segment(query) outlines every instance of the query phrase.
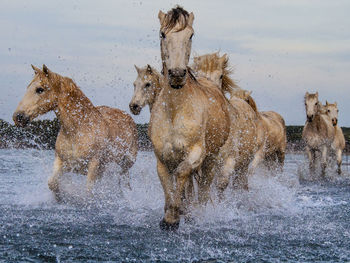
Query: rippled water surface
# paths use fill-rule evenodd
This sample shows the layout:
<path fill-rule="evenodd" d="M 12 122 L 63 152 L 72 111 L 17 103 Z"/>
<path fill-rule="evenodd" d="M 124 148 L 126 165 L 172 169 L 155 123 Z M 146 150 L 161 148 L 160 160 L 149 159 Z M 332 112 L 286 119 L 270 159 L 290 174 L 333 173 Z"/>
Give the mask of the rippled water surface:
<path fill-rule="evenodd" d="M 86 178 L 78 175 L 67 175 L 61 183 L 65 193 L 63 204 L 57 204 L 47 187 L 47 179 L 50 174 L 54 155 L 54 151 L 22 150 L 0 150 L 0 261 L 7 262 L 111 262 L 117 261 L 148 262 L 230 262 L 350 262 L 350 184 L 348 166 L 343 166 L 344 176 L 326 181 L 300 182 L 299 176 L 306 173 L 304 157 L 300 155 L 287 155 L 286 165 L 283 173 L 273 177 L 265 171 L 259 171 L 249 181 L 250 189 L 249 193 L 229 190 L 226 194 L 227 198 L 224 202 L 219 204 L 213 199 L 206 207 L 194 208 L 192 219 L 188 222 L 182 221 L 178 232 L 174 233 L 163 232 L 157 227 L 163 213 L 163 193 L 155 170 L 155 159 L 152 152 L 141 152 L 131 172 L 131 182 L 132 190 L 120 189 L 113 167 L 96 186 L 93 198 L 85 193 Z"/>

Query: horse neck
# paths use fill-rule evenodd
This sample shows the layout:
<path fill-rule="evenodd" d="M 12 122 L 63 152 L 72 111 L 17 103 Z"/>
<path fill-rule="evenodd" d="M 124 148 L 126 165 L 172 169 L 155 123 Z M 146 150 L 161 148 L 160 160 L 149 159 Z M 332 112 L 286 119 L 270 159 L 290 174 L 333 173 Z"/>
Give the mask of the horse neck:
<path fill-rule="evenodd" d="M 98 110 L 94 107 L 92 103 L 76 85 L 72 80 L 63 80 L 61 84 L 61 88 L 58 97 L 58 102 L 56 114 L 58 118 L 63 129 L 67 131 L 76 130 L 80 127 L 85 123 L 91 122 L 92 115 L 99 115 Z"/>
<path fill-rule="evenodd" d="M 324 118 L 323 120 L 322 115 L 325 115 L 318 112 L 315 115 L 315 116 L 312 122 L 311 121 L 311 125 L 313 128 L 314 129 L 318 131 L 323 129 L 323 127 L 327 124 L 324 122 Z"/>
<path fill-rule="evenodd" d="M 186 73 L 188 74 L 185 85 L 180 89 L 174 89 L 170 87 L 168 80 L 168 72 L 167 68 L 163 64 L 163 72 L 164 76 L 163 87 L 164 92 L 162 92 L 164 101 L 167 105 L 166 109 L 171 116 L 173 116 L 184 102 L 189 93 L 191 93 L 193 87 L 191 84 L 192 80 L 189 72 Z"/>
<path fill-rule="evenodd" d="M 153 106 L 153 105 L 157 98 L 159 94 L 162 89 L 162 86 L 164 86 L 164 80 L 163 76 L 157 71 L 155 69 L 153 73 L 154 75 L 153 79 L 154 89 L 154 97 L 153 95 L 151 102 L 150 100 L 149 107 L 151 113 Z"/>

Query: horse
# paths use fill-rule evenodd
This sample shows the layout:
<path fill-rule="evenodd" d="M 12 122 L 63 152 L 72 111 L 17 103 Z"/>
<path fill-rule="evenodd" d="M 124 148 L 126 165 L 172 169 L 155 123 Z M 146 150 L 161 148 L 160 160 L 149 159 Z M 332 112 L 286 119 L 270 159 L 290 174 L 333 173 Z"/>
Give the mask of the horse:
<path fill-rule="evenodd" d="M 53 168 L 53 174 L 48 181 L 48 185 L 58 201 L 62 198 L 59 183 L 60 177 L 66 172 L 72 171 L 87 175 L 87 191 L 91 191 L 96 180 L 102 176 L 107 164 L 113 162 L 118 164 L 121 169 L 121 180 L 126 180 L 128 185 L 129 176 L 128 172 L 135 162 L 138 150 L 136 125 L 130 115 L 118 109 L 105 106 L 95 107 L 72 79 L 60 75 L 49 70 L 45 65 L 40 69 L 32 65 L 35 74 L 33 79 L 28 86 L 24 96 L 13 115 L 13 120 L 17 126 L 25 127 L 33 119 L 50 111 L 54 111 L 60 123 L 60 128 L 55 146 L 55 158 Z"/>
<path fill-rule="evenodd" d="M 148 64 L 144 67 L 140 68 L 135 65 L 134 66 L 138 74 L 136 79 L 133 84 L 134 86 L 134 92 L 131 100 L 129 104 L 130 111 L 135 115 L 139 115 L 143 108 L 147 105 L 149 105 L 150 114 L 154 104 L 161 90 L 164 85 L 164 76 L 160 73 L 154 68 Z M 194 189 L 193 182 L 193 178 L 189 178 L 188 185 L 185 186 L 185 191 L 183 194 L 183 200 L 189 203 L 193 200 L 193 195 Z M 183 211 L 184 213 L 187 211 Z"/>
<path fill-rule="evenodd" d="M 211 81 L 203 78 L 196 78 L 188 66 L 191 49 L 192 38 L 194 33 L 192 25 L 194 18 L 193 13 L 189 13 L 181 7 L 175 7 L 166 14 L 159 10 L 161 54 L 164 77 L 166 81 L 155 102 L 151 111 L 150 130 L 150 135 L 157 161 L 157 171 L 165 194 L 165 214 L 160 224 L 161 229 L 178 229 L 180 219 L 180 209 L 182 205 L 181 194 L 186 183 L 196 172 L 201 171 L 198 181 L 198 197 L 200 202 L 204 203 L 208 200 L 210 187 L 214 177 L 213 169 L 222 161 L 222 170 L 231 173 L 238 163 L 249 163 L 255 148 L 255 133 L 254 124 L 250 118 L 244 119 L 247 115 L 241 116 L 238 108 L 233 108 L 223 95 L 220 88 Z M 243 123 L 248 129 L 243 133 Z"/>
<path fill-rule="evenodd" d="M 307 92 L 304 97 L 306 115 L 307 119 L 302 132 L 302 138 L 306 145 L 306 153 L 308 157 L 309 161 L 309 166 L 310 174 L 315 175 L 316 162 L 319 158 L 319 152 L 321 155 L 321 174 L 324 178 L 326 170 L 328 159 L 328 155 L 331 149 L 331 146 L 334 140 L 335 134 L 335 130 L 330 119 L 327 115 L 323 113 L 323 108 L 318 98 L 318 92 L 311 94 Z"/>
<path fill-rule="evenodd" d="M 326 102 L 325 109 L 326 113 L 329 117 L 330 118 L 335 130 L 335 134 L 334 139 L 331 145 L 332 150 L 335 154 L 337 163 L 337 172 L 340 176 L 341 172 L 342 157 L 342 153 L 345 147 L 345 140 L 344 135 L 341 128 L 338 125 L 338 115 L 339 111 L 336 102 L 332 104 L 327 101 Z"/>
<path fill-rule="evenodd" d="M 161 90 L 163 85 L 164 77 L 155 69 L 148 64 L 148 65 L 142 68 L 139 68 L 135 65 L 136 70 L 138 75 L 136 79 L 133 84 L 134 86 L 134 91 L 133 96 L 129 104 L 130 111 L 135 115 L 139 115 L 141 111 L 144 106 L 148 105 L 151 113 L 153 105 Z"/>
<path fill-rule="evenodd" d="M 251 96 L 252 92 L 242 89 L 234 82 L 230 76 L 233 72 L 229 65 L 229 59 L 226 53 L 220 57 L 218 52 L 195 57 L 194 58 L 194 68 L 199 76 L 203 76 L 211 80 L 221 87 L 224 94 L 229 93 L 231 104 L 236 103 L 235 98 L 239 98 L 247 102 L 256 113 L 259 119 L 258 132 L 259 143 L 260 147 L 256 154 L 255 165 L 257 165 L 263 159 L 268 168 L 277 161 L 280 167 L 282 168 L 284 163 L 286 146 L 286 132 L 285 121 L 281 115 L 273 111 L 259 112 L 255 101 Z"/>

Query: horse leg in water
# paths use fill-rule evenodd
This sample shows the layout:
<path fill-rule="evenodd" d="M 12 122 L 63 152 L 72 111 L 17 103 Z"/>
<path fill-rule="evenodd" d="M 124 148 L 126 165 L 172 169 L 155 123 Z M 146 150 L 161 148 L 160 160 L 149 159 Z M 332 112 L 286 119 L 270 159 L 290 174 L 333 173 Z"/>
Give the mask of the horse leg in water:
<path fill-rule="evenodd" d="M 315 151 L 310 149 L 307 145 L 306 147 L 306 151 L 309 162 L 309 167 L 310 175 L 314 175 L 315 171 Z"/>
<path fill-rule="evenodd" d="M 237 175 L 233 180 L 233 188 L 238 189 L 242 189 L 247 191 L 249 190 L 248 183 L 248 171 L 249 165 L 245 165 L 241 167 L 237 170 Z"/>
<path fill-rule="evenodd" d="M 55 197 L 58 202 L 62 199 L 60 198 L 59 185 L 59 179 L 63 173 L 63 163 L 61 159 L 56 155 L 54 162 L 53 171 L 53 175 L 49 178 L 48 182 L 48 186 L 50 190 L 54 193 Z"/>
<path fill-rule="evenodd" d="M 254 172 L 258 166 L 262 161 L 264 157 L 264 148 L 262 145 L 255 154 L 253 159 L 249 166 L 248 172 L 248 176 L 251 176 Z M 246 184 L 246 188 L 248 191 L 248 184 Z"/>
<path fill-rule="evenodd" d="M 285 159 L 285 152 L 280 150 L 279 150 L 276 152 L 278 164 L 279 167 L 278 168 L 281 173 L 283 172 L 283 168 Z"/>
<path fill-rule="evenodd" d="M 342 151 L 341 149 L 337 149 L 336 153 L 337 163 L 337 172 L 340 176 L 342 172 L 342 170 L 341 172 L 342 158 Z"/>
<path fill-rule="evenodd" d="M 321 151 L 321 174 L 324 178 L 326 174 L 327 160 L 328 162 L 327 150 L 327 146 L 325 145 L 323 145 Z"/>
<path fill-rule="evenodd" d="M 182 206 L 182 195 L 184 191 L 185 186 L 188 181 L 191 174 L 202 164 L 204 157 L 204 149 L 203 144 L 199 143 L 192 146 L 190 151 L 186 159 L 181 162 L 177 167 L 173 173 L 176 183 L 176 187 L 174 191 L 173 200 L 170 200 L 170 204 L 166 205 L 166 209 L 164 219 L 160 222 L 160 227 L 165 230 L 175 230 L 178 228 L 180 220 L 180 209 Z"/>
<path fill-rule="evenodd" d="M 234 158 L 227 158 L 224 162 L 220 172 L 219 171 L 220 175 L 218 179 L 218 186 L 217 184 L 218 194 L 219 200 L 222 201 L 224 196 L 223 194 L 229 183 L 230 179 L 235 167 L 235 162 Z"/>
<path fill-rule="evenodd" d="M 87 189 L 90 194 L 97 179 L 100 178 L 101 174 L 102 174 L 104 165 L 102 165 L 98 158 L 94 158 L 90 160 L 88 165 L 87 182 Z"/>
<path fill-rule="evenodd" d="M 202 168 L 202 172 L 203 173 L 198 176 L 198 198 L 199 204 L 206 204 L 208 201 L 210 197 L 210 187 L 213 181 L 215 175 L 213 170 L 216 164 L 216 160 L 211 156 L 212 157 L 208 157 L 203 161 Z"/>

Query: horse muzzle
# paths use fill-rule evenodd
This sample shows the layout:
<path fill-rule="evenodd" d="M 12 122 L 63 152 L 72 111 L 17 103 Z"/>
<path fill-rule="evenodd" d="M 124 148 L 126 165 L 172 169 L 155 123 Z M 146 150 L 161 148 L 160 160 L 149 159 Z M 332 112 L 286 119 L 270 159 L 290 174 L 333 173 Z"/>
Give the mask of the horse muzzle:
<path fill-rule="evenodd" d="M 15 112 L 13 115 L 13 119 L 16 126 L 20 127 L 24 127 L 27 126 L 30 121 L 30 117 L 25 114 L 26 113 L 20 112 Z"/>
<path fill-rule="evenodd" d="M 139 115 L 142 109 L 143 108 L 138 105 L 139 104 L 131 103 L 133 104 L 129 104 L 130 112 L 131 110 L 132 114 L 137 115 Z"/>
<path fill-rule="evenodd" d="M 176 69 L 169 69 L 168 72 L 168 78 L 170 86 L 175 89 L 181 89 L 185 84 L 186 83 L 187 71 L 186 69 L 174 68 Z"/>
<path fill-rule="evenodd" d="M 334 118 L 333 117 L 332 122 L 333 126 L 336 126 L 338 122 L 338 120 Z"/>
<path fill-rule="evenodd" d="M 307 115 L 307 120 L 308 122 L 312 122 L 314 117 L 314 115 Z"/>

